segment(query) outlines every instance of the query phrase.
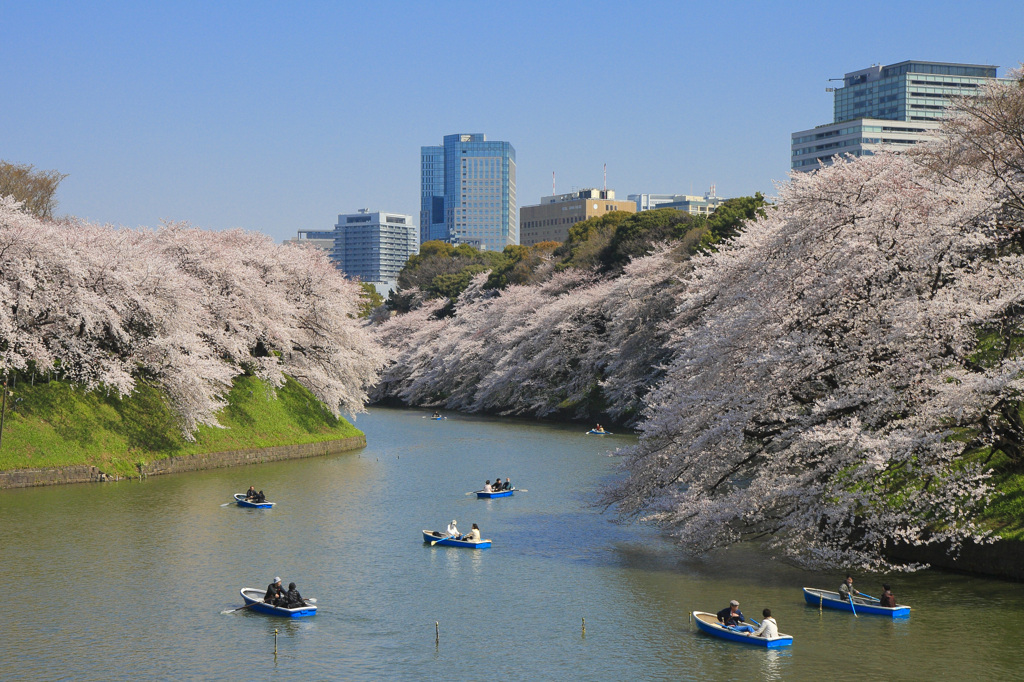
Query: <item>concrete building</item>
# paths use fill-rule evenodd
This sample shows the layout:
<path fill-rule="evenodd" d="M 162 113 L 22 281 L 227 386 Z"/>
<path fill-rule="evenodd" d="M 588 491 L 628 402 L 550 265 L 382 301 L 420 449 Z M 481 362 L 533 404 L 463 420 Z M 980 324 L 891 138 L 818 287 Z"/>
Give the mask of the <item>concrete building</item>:
<path fill-rule="evenodd" d="M 509 142 L 487 140 L 484 134 L 454 134 L 444 136 L 442 146 L 421 146 L 421 196 L 420 235 L 421 243 L 430 240 L 479 244 L 481 248 L 500 251 L 507 245 L 519 243 L 519 234 L 516 195 L 516 167 L 515 150 Z"/>
<path fill-rule="evenodd" d="M 356 214 L 339 214 L 337 223 L 332 231 L 314 230 L 300 230 L 297 237 L 289 242 L 310 244 L 327 251 L 332 262 L 350 278 L 374 284 L 384 296 L 390 288 L 395 288 L 398 274 L 409 258 L 419 251 L 418 231 L 411 216 L 384 212 L 371 212 L 367 209 L 361 209 Z"/>
<path fill-rule="evenodd" d="M 709 191 L 702 196 L 678 194 L 632 194 L 628 196 L 629 200 L 635 203 L 636 211 L 642 211 L 660 208 L 674 208 L 691 214 L 707 216 L 713 213 L 726 199 L 716 196 L 714 184 Z"/>
<path fill-rule="evenodd" d="M 569 230 L 572 225 L 592 217 L 599 216 L 612 211 L 635 212 L 635 204 L 631 201 L 615 200 L 614 190 L 584 189 L 570 193 L 543 197 L 539 205 L 525 206 L 520 210 L 521 244 L 529 246 L 545 241 L 564 242 L 568 237 Z"/>
<path fill-rule="evenodd" d="M 934 139 L 941 120 L 953 97 L 975 96 L 984 84 L 996 78 L 997 66 L 935 62 L 906 61 L 887 66 L 874 66 L 845 74 L 842 87 L 834 88 L 834 115 L 832 123 L 791 134 L 791 168 L 800 171 L 812 171 L 829 164 L 834 154 L 848 154 L 855 157 L 870 155 L 883 148 L 898 149 Z"/>

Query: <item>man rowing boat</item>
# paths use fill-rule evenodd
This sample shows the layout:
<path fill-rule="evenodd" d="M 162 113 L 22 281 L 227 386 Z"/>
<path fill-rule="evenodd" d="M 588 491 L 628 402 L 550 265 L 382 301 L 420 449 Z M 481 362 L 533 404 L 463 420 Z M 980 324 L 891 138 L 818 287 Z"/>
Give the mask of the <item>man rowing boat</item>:
<path fill-rule="evenodd" d="M 839 589 L 839 598 L 852 603 L 855 596 L 859 596 L 866 597 L 873 600 L 870 596 L 860 592 L 853 588 L 853 576 L 847 575 L 844 582 Z"/>

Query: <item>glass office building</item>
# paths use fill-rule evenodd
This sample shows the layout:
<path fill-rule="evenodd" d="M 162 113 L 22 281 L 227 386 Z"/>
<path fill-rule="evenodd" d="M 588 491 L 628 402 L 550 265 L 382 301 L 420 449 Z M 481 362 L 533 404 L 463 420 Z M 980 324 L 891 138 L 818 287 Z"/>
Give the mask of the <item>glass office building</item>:
<path fill-rule="evenodd" d="M 426 146 L 421 148 L 421 214 L 420 229 L 421 241 L 438 239 L 454 243 L 467 243 L 490 250 L 501 250 L 507 245 L 519 243 L 516 196 L 516 174 L 515 151 L 509 142 L 487 140 L 484 134 L 455 134 L 444 136 L 442 146 Z"/>
<path fill-rule="evenodd" d="M 906 61 L 887 66 L 876 65 L 844 75 L 843 86 L 834 89 L 834 116 L 833 123 L 791 134 L 791 168 L 800 171 L 814 170 L 828 164 L 835 154 L 848 154 L 855 157 L 870 155 L 882 148 L 900 148 L 935 139 L 935 132 L 954 97 L 976 96 L 984 84 L 996 78 L 997 66 L 935 62 Z"/>

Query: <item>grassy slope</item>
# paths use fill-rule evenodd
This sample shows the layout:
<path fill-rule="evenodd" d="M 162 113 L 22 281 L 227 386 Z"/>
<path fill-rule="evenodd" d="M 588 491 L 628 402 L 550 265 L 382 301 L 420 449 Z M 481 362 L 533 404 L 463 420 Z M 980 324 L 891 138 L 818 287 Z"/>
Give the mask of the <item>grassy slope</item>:
<path fill-rule="evenodd" d="M 0 447 L 0 470 L 90 464 L 110 473 L 137 474 L 136 464 L 172 456 L 332 440 L 362 434 L 345 419 L 335 419 L 311 393 L 290 378 L 272 399 L 265 384 L 252 377 L 238 377 L 229 396 L 229 404 L 218 417 L 224 429 L 201 427 L 191 443 L 183 438 L 174 416 L 167 408 L 157 390 L 140 384 L 133 395 L 123 400 L 100 392 L 85 393 L 80 388 L 56 381 L 34 384 L 19 380 L 8 400 Z"/>

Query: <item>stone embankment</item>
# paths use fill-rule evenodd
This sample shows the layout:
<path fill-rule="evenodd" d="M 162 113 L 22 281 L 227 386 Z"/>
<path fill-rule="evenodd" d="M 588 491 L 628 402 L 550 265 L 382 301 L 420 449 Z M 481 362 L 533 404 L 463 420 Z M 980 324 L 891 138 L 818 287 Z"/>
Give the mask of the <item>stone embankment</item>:
<path fill-rule="evenodd" d="M 259 449 L 237 450 L 170 457 L 139 465 L 139 477 L 144 476 L 183 472 L 336 454 L 356 450 L 366 446 L 365 435 L 360 435 L 343 439 L 313 443 L 267 447 Z M 75 465 L 75 466 L 12 470 L 0 472 L 0 489 L 76 483 L 97 482 L 114 479 L 95 466 Z"/>
<path fill-rule="evenodd" d="M 999 540 L 991 544 L 965 543 L 957 554 L 949 555 L 947 545 L 922 546 L 912 547 L 900 544 L 890 552 L 890 558 L 899 561 L 929 564 L 933 568 L 974 575 L 980 575 L 1024 582 L 1024 542 L 1013 540 Z"/>

